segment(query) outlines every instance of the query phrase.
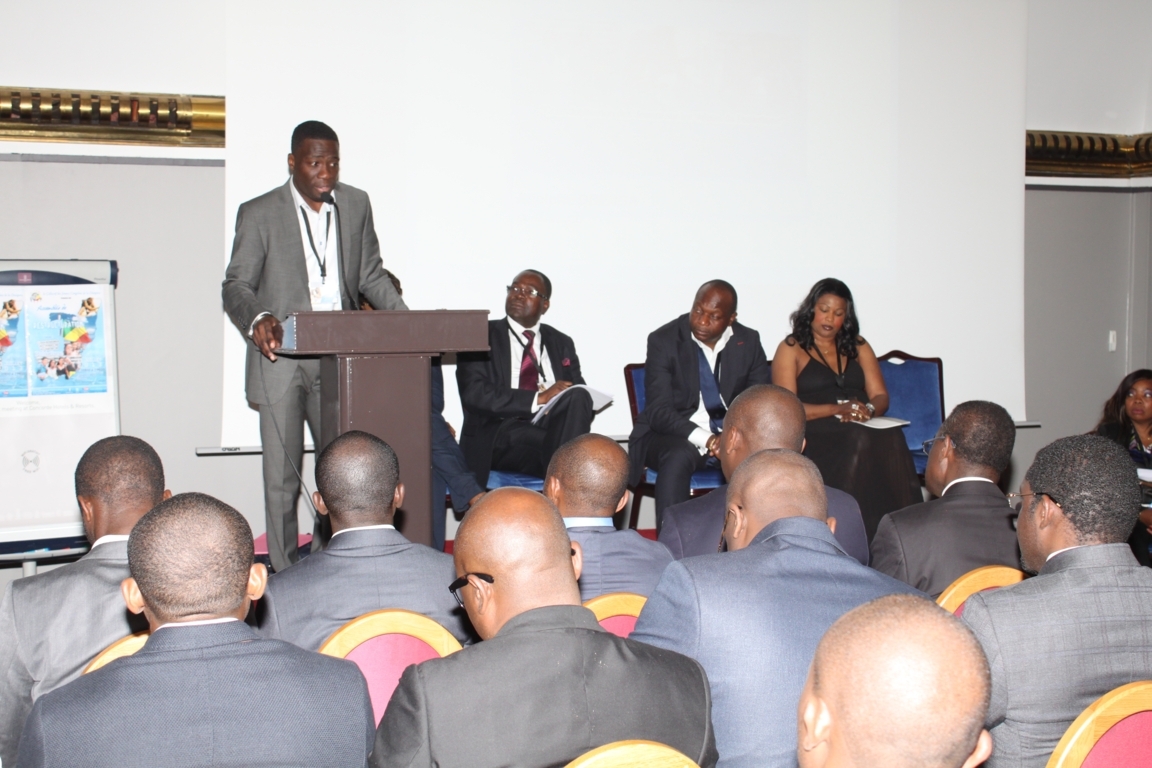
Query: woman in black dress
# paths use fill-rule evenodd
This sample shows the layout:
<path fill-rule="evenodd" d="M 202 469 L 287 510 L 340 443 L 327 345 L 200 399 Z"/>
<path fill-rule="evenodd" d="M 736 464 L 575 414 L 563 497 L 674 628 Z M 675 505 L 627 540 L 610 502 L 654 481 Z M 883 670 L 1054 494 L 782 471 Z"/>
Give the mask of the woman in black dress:
<path fill-rule="evenodd" d="M 870 542 L 884 514 L 922 501 L 919 480 L 901 428 L 873 429 L 862 424 L 885 413 L 890 401 L 875 352 L 860 335 L 851 292 L 844 283 L 831 277 L 817 282 L 791 318 L 792 332 L 778 347 L 772 365 L 773 382 L 796 393 L 803 402 L 808 420 L 805 454 L 818 466 L 827 485 L 849 493 L 858 501 Z"/>

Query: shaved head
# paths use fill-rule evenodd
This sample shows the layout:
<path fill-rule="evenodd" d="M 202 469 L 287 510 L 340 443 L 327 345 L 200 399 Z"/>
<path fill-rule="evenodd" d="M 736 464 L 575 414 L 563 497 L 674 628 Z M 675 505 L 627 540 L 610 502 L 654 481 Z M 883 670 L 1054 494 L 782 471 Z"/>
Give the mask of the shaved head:
<path fill-rule="evenodd" d="M 795 394 L 779 386 L 765 384 L 750 387 L 739 395 L 730 405 L 724 420 L 720 456 L 725 475 L 731 478 L 737 466 L 751 454 L 770 449 L 785 449 L 796 452 L 802 451 L 804 446 L 806 418 L 803 405 Z"/>
<path fill-rule="evenodd" d="M 370 433 L 354 430 L 342 434 L 331 442 L 322 452 L 317 460 L 315 473 L 317 489 L 334 524 L 349 522 L 350 518 L 380 518 L 367 521 L 391 523 L 394 512 L 393 501 L 399 478 L 399 461 L 393 449 L 386 443 Z"/>
<path fill-rule="evenodd" d="M 814 707 L 824 706 L 832 734 L 827 750 L 840 759 L 828 759 L 825 765 L 886 766 L 893 768 L 958 768 L 979 763 L 967 762 L 977 750 L 989 704 L 991 682 L 988 664 L 978 641 L 961 622 L 929 600 L 908 595 L 891 595 L 874 600 L 844 615 L 828 630 L 818 647 L 800 707 L 800 759 L 803 766 L 815 765 L 805 753 L 814 751 L 811 728 L 806 733 L 806 715 L 817 730 Z"/>
<path fill-rule="evenodd" d="M 627 454 L 616 441 L 599 434 L 586 434 L 570 441 L 559 448 L 550 462 L 545 482 L 546 494 L 559 508 L 563 517 L 609 517 L 614 514 L 627 489 L 629 465 Z M 547 491 L 552 480 L 558 484 L 558 492 L 554 494 Z"/>
<path fill-rule="evenodd" d="M 748 546 L 759 532 L 776 520 L 792 517 L 806 517 L 821 521 L 828 521 L 826 492 L 820 472 L 810 460 L 796 452 L 782 449 L 760 451 L 744 460 L 733 474 L 728 485 L 726 500 L 727 515 L 724 528 L 724 537 L 729 550 L 738 550 Z"/>

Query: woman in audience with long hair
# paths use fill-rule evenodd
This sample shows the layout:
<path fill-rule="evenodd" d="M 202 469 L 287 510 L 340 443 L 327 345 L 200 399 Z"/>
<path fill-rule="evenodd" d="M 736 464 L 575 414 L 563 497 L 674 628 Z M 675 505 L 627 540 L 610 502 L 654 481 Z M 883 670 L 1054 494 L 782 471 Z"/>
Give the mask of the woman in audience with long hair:
<path fill-rule="evenodd" d="M 791 318 L 792 333 L 779 344 L 772 365 L 773 382 L 796 393 L 804 404 L 808 421 L 805 453 L 819 468 L 826 484 L 855 496 L 860 507 L 870 542 L 883 515 L 922 500 L 919 481 L 901 428 L 874 429 L 864 426 L 872 417 L 884 414 L 890 402 L 876 353 L 861 335 L 851 290 L 841 281 L 830 277 L 816 283 Z"/>
<path fill-rule="evenodd" d="M 1152 469 L 1152 369 L 1138 369 L 1125 376 L 1115 392 L 1104 405 L 1101 418 L 1095 429 L 1095 433 L 1113 440 L 1127 451 L 1139 469 Z M 1139 562 L 1144 565 L 1152 564 L 1148 546 L 1152 543 L 1152 510 L 1144 509 L 1129 542 Z M 1152 502 L 1152 484 L 1142 479 L 1143 499 L 1146 504 Z"/>

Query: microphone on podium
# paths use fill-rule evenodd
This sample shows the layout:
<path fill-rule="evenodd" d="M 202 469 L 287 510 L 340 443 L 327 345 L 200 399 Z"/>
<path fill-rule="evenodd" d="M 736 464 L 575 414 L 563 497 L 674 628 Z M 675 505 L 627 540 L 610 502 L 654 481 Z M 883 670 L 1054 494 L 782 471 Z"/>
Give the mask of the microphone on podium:
<path fill-rule="evenodd" d="M 342 265 L 342 253 L 339 209 L 332 194 L 327 191 L 320 194 L 322 202 L 331 205 L 336 212 L 337 228 L 337 263 Z M 350 295 L 346 297 L 349 305 L 354 309 L 359 309 L 353 304 Z M 340 292 L 344 293 L 344 288 L 342 284 Z"/>

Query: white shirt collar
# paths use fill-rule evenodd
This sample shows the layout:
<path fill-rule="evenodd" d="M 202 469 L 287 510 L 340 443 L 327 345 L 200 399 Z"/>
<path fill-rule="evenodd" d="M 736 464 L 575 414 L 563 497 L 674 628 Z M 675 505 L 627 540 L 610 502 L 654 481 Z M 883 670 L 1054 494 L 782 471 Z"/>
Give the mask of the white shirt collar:
<path fill-rule="evenodd" d="M 710 348 L 698 339 L 694 334 L 690 334 L 692 339 L 705 353 L 708 358 L 710 363 L 714 364 L 715 357 L 719 355 L 733 335 L 732 327 L 730 324 L 720 336 L 716 343 L 714 348 Z"/>
<path fill-rule="evenodd" d="M 1046 559 L 1046 562 L 1051 560 L 1055 556 L 1073 549 L 1079 548 L 1086 545 L 1075 545 L 1075 546 L 1064 548 L 1056 551 L 1048 555 Z"/>
<path fill-rule="evenodd" d="M 510 317 L 506 317 L 507 322 L 514 332 L 518 333 L 523 338 L 524 330 L 532 331 L 535 335 L 534 341 L 539 338 L 540 321 L 530 328 L 526 328 Z"/>
<path fill-rule="evenodd" d="M 239 621 L 239 619 L 232 617 L 224 617 L 220 618 L 182 622 L 171 622 L 163 625 L 156 630 L 172 627 L 182 627 L 201 626 L 226 623 Z"/>
<path fill-rule="evenodd" d="M 380 525 L 359 526 L 342 529 L 333 533 L 332 538 L 344 533 L 352 531 L 371 530 L 377 530 L 386 529 L 395 530 L 395 526 L 391 524 L 378 524 Z"/>
<path fill-rule="evenodd" d="M 90 551 L 103 544 L 125 541 L 129 539 L 129 535 L 106 535 L 97 539 L 90 547 Z"/>
<path fill-rule="evenodd" d="M 563 517 L 566 528 L 595 527 L 614 527 L 613 517 Z"/>
<path fill-rule="evenodd" d="M 313 210 L 309 204 L 297 189 L 293 180 L 289 178 L 289 186 L 294 199 L 295 204 L 304 208 L 308 214 L 313 217 L 317 217 L 321 214 L 329 207 L 329 203 L 322 203 L 319 211 Z M 335 201 L 335 192 L 334 190 L 330 193 Z"/>
<path fill-rule="evenodd" d="M 947 484 L 941 493 L 942 497 L 954 485 L 963 482 L 976 481 L 996 484 L 992 480 L 982 477 L 968 476 L 970 477 L 962 477 L 954 480 Z"/>

